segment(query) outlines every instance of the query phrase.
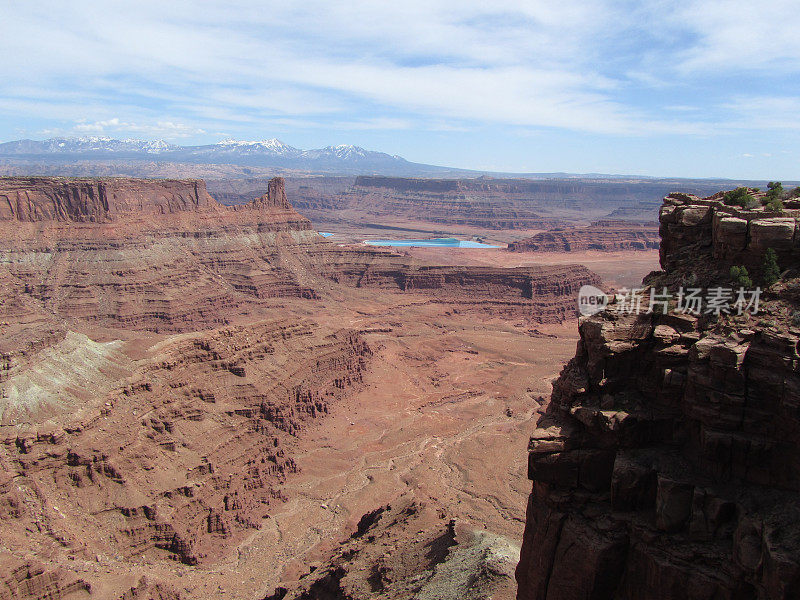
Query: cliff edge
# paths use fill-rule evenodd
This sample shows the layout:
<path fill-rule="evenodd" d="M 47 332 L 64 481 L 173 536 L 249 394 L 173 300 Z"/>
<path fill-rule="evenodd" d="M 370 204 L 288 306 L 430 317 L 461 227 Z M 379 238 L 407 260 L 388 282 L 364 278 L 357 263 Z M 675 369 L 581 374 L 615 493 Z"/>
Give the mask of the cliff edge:
<path fill-rule="evenodd" d="M 132 222 L 168 222 L 191 216 L 212 218 L 221 223 L 251 221 L 258 222 L 259 228 L 278 231 L 312 230 L 310 222 L 295 211 L 286 198 L 284 178 L 278 177 L 269 180 L 267 193 L 261 197 L 237 207 L 227 207 L 217 202 L 208 192 L 204 181 L 193 179 L 178 180 L 168 179 L 24 177 L 23 177 L 0 178 L 0 224 L 31 223 L 71 223 L 124 224 Z"/>
<path fill-rule="evenodd" d="M 79 179 L 50 177 L 11 177 L 0 179 L 0 221 L 19 221 L 28 222 L 51 221 L 107 222 L 126 214 L 165 214 L 188 211 L 214 210 L 220 208 L 208 193 L 203 180 L 149 180 L 126 178 L 83 178 Z"/>
<path fill-rule="evenodd" d="M 666 311 L 626 311 L 614 300 L 604 312 L 580 320 L 578 350 L 555 383 L 548 410 L 541 417 L 529 445 L 529 477 L 534 484 L 529 498 L 521 559 L 516 572 L 519 600 L 617 599 L 622 600 L 698 600 L 791 599 L 800 597 L 800 365 L 798 315 L 800 248 L 800 210 L 789 209 L 777 214 L 761 208 L 746 210 L 724 204 L 722 193 L 705 199 L 673 193 L 665 199 L 660 215 L 662 272 L 649 275 L 645 284 L 661 292 L 666 287 L 676 297 L 681 288 L 733 288 L 731 266 L 745 267 L 764 288 L 757 311 L 688 311 L 673 300 Z M 769 287 L 763 283 L 765 259 L 772 248 L 784 275 Z"/>

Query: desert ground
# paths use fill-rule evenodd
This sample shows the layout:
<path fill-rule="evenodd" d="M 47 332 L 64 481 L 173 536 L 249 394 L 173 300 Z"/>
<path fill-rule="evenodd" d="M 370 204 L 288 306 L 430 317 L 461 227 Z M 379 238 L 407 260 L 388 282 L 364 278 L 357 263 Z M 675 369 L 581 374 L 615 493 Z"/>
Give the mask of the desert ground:
<path fill-rule="evenodd" d="M 420 503 L 426 510 L 413 524 L 395 524 L 387 529 L 395 547 L 432 535 L 453 518 L 461 529 L 492 535 L 492 550 L 502 555 L 500 571 L 490 583 L 495 600 L 512 600 L 517 590 L 512 575 L 518 555 L 530 485 L 526 475 L 526 447 L 543 401 L 550 396 L 551 382 L 574 353 L 577 336 L 576 321 L 535 326 L 501 319 L 478 319 L 420 300 L 378 298 L 371 301 L 355 295 L 349 299 L 350 311 L 343 311 L 339 302 L 313 312 L 316 320 L 330 319 L 361 332 L 376 353 L 358 391 L 331 405 L 328 416 L 314 421 L 291 449 L 299 472 L 287 479 L 284 491 L 289 501 L 276 507 L 268 524 L 214 562 L 191 568 L 144 558 L 134 560 L 128 578 L 132 587 L 143 577 L 170 579 L 177 574 L 175 588 L 189 598 L 233 598 L 262 597 L 281 585 L 291 590 L 338 553 L 364 514 L 386 505 Z M 632 284 L 657 266 L 657 252 L 598 254 L 576 257 L 618 285 Z M 411 253 L 457 264 L 511 264 L 577 262 L 573 254 L 522 257 L 481 250 L 412 249 Z M 384 554 L 368 545 L 374 555 L 360 556 L 349 577 L 367 579 Z M 87 569 L 103 571 L 103 566 L 87 562 Z"/>

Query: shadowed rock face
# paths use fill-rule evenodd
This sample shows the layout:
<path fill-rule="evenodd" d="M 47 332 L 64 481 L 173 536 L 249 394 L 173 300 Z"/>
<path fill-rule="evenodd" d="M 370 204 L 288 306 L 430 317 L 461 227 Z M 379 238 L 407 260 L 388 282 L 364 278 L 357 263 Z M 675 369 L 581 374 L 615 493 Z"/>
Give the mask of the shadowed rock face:
<path fill-rule="evenodd" d="M 540 233 L 526 239 L 510 243 L 507 250 L 514 252 L 577 252 L 591 250 L 611 251 L 624 250 L 642 250 L 659 248 L 658 227 L 621 221 L 597 221 L 588 227 L 557 230 Z"/>
<path fill-rule="evenodd" d="M 768 290 L 759 316 L 698 317 L 678 313 L 630 315 L 608 311 L 580 321 L 578 351 L 555 382 L 551 401 L 529 444 L 529 478 L 533 481 L 517 578 L 519 600 L 604 598 L 627 599 L 788 599 L 800 597 L 800 537 L 798 497 L 800 490 L 800 376 L 798 372 L 800 332 L 788 318 L 796 307 L 795 280 L 790 277 Z M 792 235 L 795 227 L 792 211 L 777 220 L 762 211 L 739 211 L 723 205 L 716 196 L 705 200 L 683 195 L 667 196 L 661 212 L 662 262 L 665 272 L 648 280 L 654 287 L 692 280 L 696 286 L 729 285 L 727 270 L 730 264 L 759 265 L 766 247 L 776 247 L 785 268 L 797 268 Z"/>
<path fill-rule="evenodd" d="M 476 531 L 453 518 L 445 525 L 439 520 L 430 506 L 401 496 L 391 505 L 381 507 L 363 515 L 354 533 L 343 542 L 335 558 L 315 571 L 294 590 L 279 588 L 262 600 L 313 600 L 326 598 L 347 599 L 385 598 L 431 600 L 479 600 L 495 597 L 513 586 L 513 565 L 518 556 L 518 548 L 507 539 L 482 531 Z M 434 529 L 428 524 L 439 521 L 439 526 Z"/>

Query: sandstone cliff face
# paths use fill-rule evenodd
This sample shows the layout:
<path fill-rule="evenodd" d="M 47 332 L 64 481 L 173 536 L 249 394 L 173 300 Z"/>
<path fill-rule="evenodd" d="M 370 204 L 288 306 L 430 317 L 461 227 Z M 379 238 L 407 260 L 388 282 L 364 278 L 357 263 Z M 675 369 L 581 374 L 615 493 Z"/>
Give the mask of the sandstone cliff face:
<path fill-rule="evenodd" d="M 508 250 L 512 252 L 577 252 L 591 250 L 609 251 L 654 249 L 659 247 L 659 238 L 658 227 L 621 221 L 598 221 L 587 227 L 562 229 L 539 233 L 529 238 L 508 244 Z"/>
<path fill-rule="evenodd" d="M 406 223 L 423 222 L 451 226 L 471 227 L 490 230 L 517 229 L 547 229 L 564 224 L 560 219 L 541 215 L 520 197 L 520 193 L 491 188 L 484 190 L 465 189 L 461 182 L 445 181 L 392 180 L 382 181 L 379 177 L 376 185 L 370 180 L 364 185 L 360 185 L 366 178 L 358 178 L 354 186 L 337 198 L 341 207 L 353 220 L 370 223 Z"/>
<path fill-rule="evenodd" d="M 789 266 L 795 264 L 800 256 L 800 235 L 796 234 L 800 220 L 800 208 L 793 207 L 781 212 L 769 212 L 762 208 L 747 210 L 725 205 L 721 200 L 722 193 L 703 199 L 687 194 L 672 194 L 666 197 L 660 212 L 661 254 L 662 267 L 668 270 L 685 270 L 689 265 L 697 263 L 699 258 L 710 256 L 719 266 L 742 265 L 759 268 L 766 248 L 771 248 L 777 253 L 780 263 Z"/>
<path fill-rule="evenodd" d="M 589 212 L 606 215 L 612 208 L 636 206 L 640 200 L 660 196 L 668 192 L 672 183 L 635 184 L 590 180 L 541 180 L 480 178 L 453 180 L 427 180 L 387 177 L 363 176 L 357 178 L 352 188 L 336 197 L 338 208 L 347 217 L 380 219 L 391 216 L 393 222 L 414 220 L 498 230 L 534 230 L 551 229 L 564 226 L 563 216 L 584 216 Z M 314 218 L 326 219 L 331 217 L 330 212 L 323 209 L 313 213 Z M 710 192 L 712 186 L 700 185 L 695 189 Z M 655 219 L 654 211 L 647 220 Z"/>
<path fill-rule="evenodd" d="M 0 179 L 0 189 L 18 188 L 15 194 L 29 200 L 30 210 L 10 213 L 16 220 L 0 221 L 0 232 L 2 277 L 20 293 L 9 293 L 3 312 L 27 302 L 27 309 L 64 318 L 76 318 L 94 323 L 136 328 L 175 330 L 222 325 L 264 299 L 280 297 L 315 297 L 307 276 L 290 266 L 292 251 L 317 239 L 308 220 L 296 213 L 287 202 L 281 178 L 274 179 L 266 196 L 234 209 L 219 205 L 206 193 L 203 182 L 186 182 L 112 179 L 68 181 L 38 178 L 30 180 Z"/>
<path fill-rule="evenodd" d="M 582 285 L 601 285 L 601 279 L 583 265 L 540 266 L 509 268 L 447 266 L 434 266 L 409 262 L 403 257 L 369 261 L 355 251 L 347 261 L 337 264 L 327 273 L 332 280 L 357 287 L 374 288 L 388 291 L 426 295 L 434 301 L 453 305 L 459 311 L 479 310 L 515 317 L 522 317 L 534 322 L 561 322 L 575 315 L 575 298 Z"/>
<path fill-rule="evenodd" d="M 530 442 L 529 475 L 534 487 L 529 499 L 522 553 L 517 572 L 519 600 L 565 599 L 788 599 L 800 597 L 800 537 L 798 500 L 800 489 L 800 374 L 799 333 L 788 317 L 794 307 L 789 284 L 781 283 L 766 294 L 762 313 L 756 316 L 665 314 L 617 314 L 608 311 L 581 321 L 577 353 L 555 382 L 551 402 Z M 776 219 L 760 210 L 747 214 L 722 205 L 716 197 L 704 200 L 671 194 L 661 211 L 662 265 L 667 271 L 649 282 L 656 286 L 689 281 L 699 286 L 725 284 L 729 264 L 760 264 L 766 247 L 776 247 L 785 262 L 793 258 L 794 217 Z"/>
<path fill-rule="evenodd" d="M 109 222 L 128 214 L 161 215 L 187 211 L 213 210 L 219 207 L 206 191 L 205 182 L 198 180 L 150 180 L 119 178 L 94 179 L 34 178 L 0 178 L 0 221 L 24 221 L 28 222 L 49 221 Z"/>
<path fill-rule="evenodd" d="M 181 597 L 172 587 L 135 580 L 98 589 L 92 585 L 116 568 L 116 560 L 161 559 L 192 565 L 217 557 L 268 522 L 274 507 L 287 501 L 282 483 L 299 469 L 293 457 L 294 440 L 335 401 L 359 384 L 372 352 L 356 330 L 331 328 L 285 310 L 285 300 L 314 301 L 324 278 L 308 271 L 308 252 L 320 238 L 286 200 L 282 178 L 271 181 L 267 195 L 235 210 L 216 204 L 200 182 L 111 180 L 61 181 L 35 179 L 28 182 L 0 180 L 0 189 L 11 189 L 28 203 L 15 203 L 11 218 L 0 222 L 0 532 L 0 597 L 27 599 L 95 597 L 130 599 Z M 28 557 L 53 557 L 62 550 L 81 563 L 93 561 L 96 568 L 37 563 Z"/>

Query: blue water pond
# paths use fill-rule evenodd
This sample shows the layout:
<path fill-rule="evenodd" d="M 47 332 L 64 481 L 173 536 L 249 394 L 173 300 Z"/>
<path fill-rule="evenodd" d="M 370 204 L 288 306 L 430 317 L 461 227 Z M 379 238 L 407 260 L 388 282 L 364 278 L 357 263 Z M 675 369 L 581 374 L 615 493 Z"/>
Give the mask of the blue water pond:
<path fill-rule="evenodd" d="M 440 247 L 463 248 L 499 248 L 501 247 L 472 241 L 465 241 L 452 238 L 435 238 L 433 239 L 410 239 L 388 240 L 368 240 L 364 242 L 368 245 L 377 246 L 408 247 Z"/>

